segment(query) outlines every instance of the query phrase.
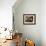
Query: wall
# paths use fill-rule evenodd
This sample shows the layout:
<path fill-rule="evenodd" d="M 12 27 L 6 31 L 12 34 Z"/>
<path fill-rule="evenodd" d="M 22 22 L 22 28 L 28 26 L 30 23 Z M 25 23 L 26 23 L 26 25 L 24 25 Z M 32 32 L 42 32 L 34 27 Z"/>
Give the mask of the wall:
<path fill-rule="evenodd" d="M 8 27 L 6 28 L 12 29 L 12 7 L 16 1 L 17 0 L 0 0 L 0 27 Z"/>
<path fill-rule="evenodd" d="M 34 40 L 36 45 L 37 46 L 41 46 L 41 21 L 40 23 L 41 19 L 40 20 L 41 16 L 41 1 L 39 0 L 23 0 L 23 2 L 21 2 L 16 8 L 16 6 L 15 4 L 13 8 L 15 23 L 14 21 L 15 26 L 15 30 L 18 30 L 18 32 L 22 32 L 23 33 L 23 37 L 29 39 Z M 36 25 L 24 25 L 23 22 L 23 14 L 26 14 L 24 13 L 31 14 L 36 14 Z M 19 1 L 18 0 L 18 2 L 19 2 Z"/>
<path fill-rule="evenodd" d="M 41 37 L 42 39 L 41 38 L 42 42 L 42 46 L 46 46 L 46 0 L 42 0 L 41 3 Z"/>

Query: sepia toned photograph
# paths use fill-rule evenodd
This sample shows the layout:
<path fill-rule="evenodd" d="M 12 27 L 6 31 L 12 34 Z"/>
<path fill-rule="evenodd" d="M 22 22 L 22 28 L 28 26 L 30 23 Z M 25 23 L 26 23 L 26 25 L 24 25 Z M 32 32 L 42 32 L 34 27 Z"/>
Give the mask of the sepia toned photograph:
<path fill-rule="evenodd" d="M 36 14 L 24 14 L 23 17 L 23 24 L 28 25 L 32 25 L 36 24 Z"/>

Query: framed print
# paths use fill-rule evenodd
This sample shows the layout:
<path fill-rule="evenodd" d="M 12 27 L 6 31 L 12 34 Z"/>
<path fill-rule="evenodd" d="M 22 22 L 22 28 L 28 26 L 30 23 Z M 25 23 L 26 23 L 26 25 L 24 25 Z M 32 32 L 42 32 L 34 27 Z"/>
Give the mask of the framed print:
<path fill-rule="evenodd" d="M 14 17 L 15 17 L 13 12 L 13 31 L 15 30 L 15 18 Z"/>
<path fill-rule="evenodd" d="M 36 23 L 36 14 L 23 14 L 23 24 L 28 25 L 35 25 Z"/>

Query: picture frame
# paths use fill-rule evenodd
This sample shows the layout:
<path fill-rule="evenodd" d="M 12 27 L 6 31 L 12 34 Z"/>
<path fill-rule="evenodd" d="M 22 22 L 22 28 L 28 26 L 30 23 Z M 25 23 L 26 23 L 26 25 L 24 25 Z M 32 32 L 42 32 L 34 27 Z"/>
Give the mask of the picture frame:
<path fill-rule="evenodd" d="M 13 12 L 13 21 L 12 19 L 13 23 L 13 32 L 15 29 L 15 20 L 14 16 L 15 17 Z"/>
<path fill-rule="evenodd" d="M 36 14 L 23 14 L 23 24 L 26 25 L 35 25 L 36 23 Z"/>

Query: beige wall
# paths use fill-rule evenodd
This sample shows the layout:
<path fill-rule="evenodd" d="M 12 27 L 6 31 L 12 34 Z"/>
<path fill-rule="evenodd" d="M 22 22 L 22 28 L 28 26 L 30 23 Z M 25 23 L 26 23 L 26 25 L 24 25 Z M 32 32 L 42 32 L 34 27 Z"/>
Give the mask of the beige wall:
<path fill-rule="evenodd" d="M 42 0 L 41 5 L 41 34 L 42 42 L 42 46 L 46 46 L 46 0 Z"/>
<path fill-rule="evenodd" d="M 0 0 L 0 27 L 6 27 L 10 29 L 12 28 L 12 7 L 16 1 L 17 0 Z"/>
<path fill-rule="evenodd" d="M 40 21 L 41 15 L 41 1 L 39 0 L 23 0 L 22 4 L 21 2 L 19 6 L 18 4 L 18 6 L 13 8 L 14 15 L 15 23 L 14 21 L 15 25 L 15 30 L 18 30 L 18 32 L 22 32 L 23 33 L 23 37 L 26 38 L 34 40 L 36 44 L 36 46 L 41 46 L 41 21 L 40 23 L 41 19 Z M 36 25 L 24 25 L 23 22 L 23 14 L 26 14 L 24 13 L 31 14 L 36 14 Z M 16 6 L 15 4 L 14 6 Z"/>

